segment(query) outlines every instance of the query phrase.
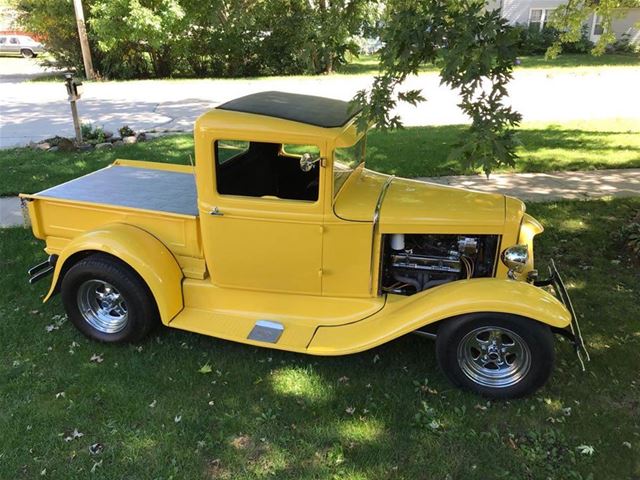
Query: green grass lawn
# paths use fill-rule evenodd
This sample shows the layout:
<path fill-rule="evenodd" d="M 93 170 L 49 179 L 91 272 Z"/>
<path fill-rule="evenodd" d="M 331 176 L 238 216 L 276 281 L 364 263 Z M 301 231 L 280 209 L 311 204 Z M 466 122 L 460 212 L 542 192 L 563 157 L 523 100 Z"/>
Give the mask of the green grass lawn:
<path fill-rule="evenodd" d="M 518 152 L 520 156 L 513 172 L 545 172 L 550 171 L 640 167 L 640 120 L 613 119 L 598 121 L 565 123 L 561 125 L 528 123 L 519 130 L 519 137 L 522 144 Z M 104 150 L 87 153 L 51 153 L 28 149 L 0 150 L 0 168 L 3 178 L 0 188 L 0 196 L 13 195 L 20 192 L 32 193 L 106 166 L 117 158 L 122 158 L 188 164 L 193 153 L 193 141 L 189 135 L 177 135 L 108 151 Z M 369 168 L 406 177 L 435 176 L 470 173 L 455 161 L 448 159 L 449 151 L 466 127 L 455 126 L 414 127 L 387 133 L 372 131 L 368 139 L 367 164 Z"/>
<path fill-rule="evenodd" d="M 535 246 L 539 269 L 553 256 L 563 273 L 578 310 L 593 359 L 583 374 L 568 343 L 557 341 L 557 367 L 548 385 L 533 397 L 509 402 L 492 402 L 452 388 L 436 367 L 433 342 L 411 335 L 367 352 L 345 357 L 325 358 L 261 349 L 164 328 L 139 345 L 111 346 L 86 340 L 64 319 L 59 297 L 44 306 L 39 302 L 47 289 L 46 281 L 28 286 L 25 270 L 43 257 L 42 246 L 26 229 L 0 229 L 0 433 L 0 478 L 148 478 L 409 479 L 443 478 L 460 479 L 626 479 L 640 476 L 640 320 L 638 313 L 640 276 L 613 234 L 640 208 L 640 198 L 536 204 L 529 209 L 548 228 Z M 210 373 L 200 373 L 203 366 L 210 366 Z"/>
<path fill-rule="evenodd" d="M 562 54 L 552 60 L 546 60 L 544 55 L 530 56 L 520 56 L 521 64 L 516 67 L 516 71 L 526 69 L 581 69 L 597 67 L 626 66 L 640 67 L 640 54 L 607 54 L 600 56 L 595 56 L 587 54 Z M 350 63 L 340 67 L 337 73 L 347 75 L 374 75 L 378 73 L 378 55 L 361 55 L 358 57 L 354 57 Z M 419 73 L 438 72 L 440 68 L 436 65 L 426 64 L 419 68 Z"/>

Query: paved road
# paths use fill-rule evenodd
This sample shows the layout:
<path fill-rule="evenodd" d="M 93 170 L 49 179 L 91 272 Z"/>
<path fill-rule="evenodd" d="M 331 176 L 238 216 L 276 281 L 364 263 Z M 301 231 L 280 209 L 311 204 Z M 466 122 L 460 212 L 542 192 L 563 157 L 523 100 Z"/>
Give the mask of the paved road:
<path fill-rule="evenodd" d="M 357 90 L 370 86 L 371 77 L 365 76 L 336 76 L 275 78 L 258 80 L 165 80 L 89 83 L 85 84 L 85 94 L 78 105 L 83 120 L 113 130 L 125 124 L 137 129 L 167 128 L 190 130 L 196 117 L 207 109 L 235 97 L 258 91 L 277 90 L 320 95 L 349 100 Z M 640 95 L 634 94 L 640 84 L 640 68 L 622 68 L 591 69 L 570 73 L 527 70 L 517 71 L 510 88 L 512 102 L 528 121 L 561 121 L 565 120 L 622 117 L 640 119 Z M 73 132 L 64 85 L 60 82 L 20 82 L 4 71 L 0 75 L 0 147 L 21 146 L 56 134 L 70 136 Z M 463 123 L 467 121 L 457 107 L 459 96 L 453 91 L 440 85 L 436 74 L 424 74 L 406 81 L 406 89 L 423 88 L 428 101 L 416 107 L 403 105 L 398 110 L 406 125 L 433 125 Z"/>
<path fill-rule="evenodd" d="M 565 199 L 591 199 L 606 196 L 620 197 L 629 196 L 640 196 L 640 169 L 621 169 L 615 170 L 586 171 L 531 174 L 494 174 L 488 179 L 481 175 L 420 178 L 420 180 L 488 192 L 498 192 L 513 196 L 531 202 L 551 201 Z M 16 197 L 0 198 L 0 228 L 23 225 L 23 217 L 20 206 L 20 200 Z"/>

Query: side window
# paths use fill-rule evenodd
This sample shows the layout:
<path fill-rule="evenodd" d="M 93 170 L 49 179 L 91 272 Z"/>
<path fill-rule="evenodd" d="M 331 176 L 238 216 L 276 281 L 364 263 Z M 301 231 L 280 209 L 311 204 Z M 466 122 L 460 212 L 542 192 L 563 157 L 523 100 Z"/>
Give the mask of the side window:
<path fill-rule="evenodd" d="M 6 37 L 0 37 L 0 45 L 2 45 L 6 43 Z"/>
<path fill-rule="evenodd" d="M 319 161 L 308 168 L 301 168 L 301 157 L 308 153 L 312 159 L 320 159 L 320 149 L 314 145 L 303 145 L 231 140 L 226 139 L 214 141 L 214 152 L 216 176 L 216 186 L 218 194 L 307 201 L 314 201 L 318 200 L 319 184 Z"/>
<path fill-rule="evenodd" d="M 19 44 L 18 39 L 15 37 L 11 37 L 10 39 L 10 43 L 13 44 Z"/>

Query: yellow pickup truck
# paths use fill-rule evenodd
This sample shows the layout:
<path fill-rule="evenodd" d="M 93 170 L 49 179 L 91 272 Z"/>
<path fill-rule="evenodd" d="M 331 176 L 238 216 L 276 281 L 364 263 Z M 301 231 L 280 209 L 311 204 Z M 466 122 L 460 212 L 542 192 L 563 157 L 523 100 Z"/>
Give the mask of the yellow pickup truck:
<path fill-rule="evenodd" d="M 69 320 L 86 336 L 102 342 L 139 341 L 158 324 L 248 344 L 317 355 L 342 355 L 364 351 L 412 332 L 435 339 L 439 365 L 454 384 L 496 399 L 527 395 L 546 383 L 554 364 L 553 332 L 571 337 L 579 354 L 586 354 L 569 298 L 553 265 L 549 280 L 539 280 L 533 265 L 533 238 L 543 227 L 528 214 L 522 201 L 502 195 L 475 192 L 379 174 L 365 168 L 366 133 L 356 127 L 358 112 L 339 100 L 277 92 L 263 92 L 232 100 L 200 116 L 195 123 L 195 166 L 120 160 L 106 168 L 38 193 L 20 195 L 27 206 L 34 235 L 45 242 L 49 259 L 29 270 L 32 282 L 54 273 L 47 299 L 60 291 Z M 551 285 L 555 295 L 542 287 Z"/>

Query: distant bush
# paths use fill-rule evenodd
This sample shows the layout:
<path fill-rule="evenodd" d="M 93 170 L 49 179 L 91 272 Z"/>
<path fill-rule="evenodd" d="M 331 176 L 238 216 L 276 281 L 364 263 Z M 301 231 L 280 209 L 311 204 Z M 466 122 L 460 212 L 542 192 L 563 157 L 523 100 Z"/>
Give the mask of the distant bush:
<path fill-rule="evenodd" d="M 556 29 L 550 28 L 544 28 L 540 30 L 532 28 L 526 25 L 519 24 L 514 27 L 518 35 L 517 48 L 519 55 L 541 55 L 545 54 L 547 50 L 559 37 L 559 33 Z M 589 53 L 594 45 L 589 39 L 586 25 L 582 30 L 582 36 L 577 42 L 563 44 L 563 52 L 568 53 Z"/>
<path fill-rule="evenodd" d="M 610 46 L 609 51 L 616 53 L 640 53 L 640 44 L 635 44 L 631 42 L 631 37 L 629 33 L 625 33 Z"/>

